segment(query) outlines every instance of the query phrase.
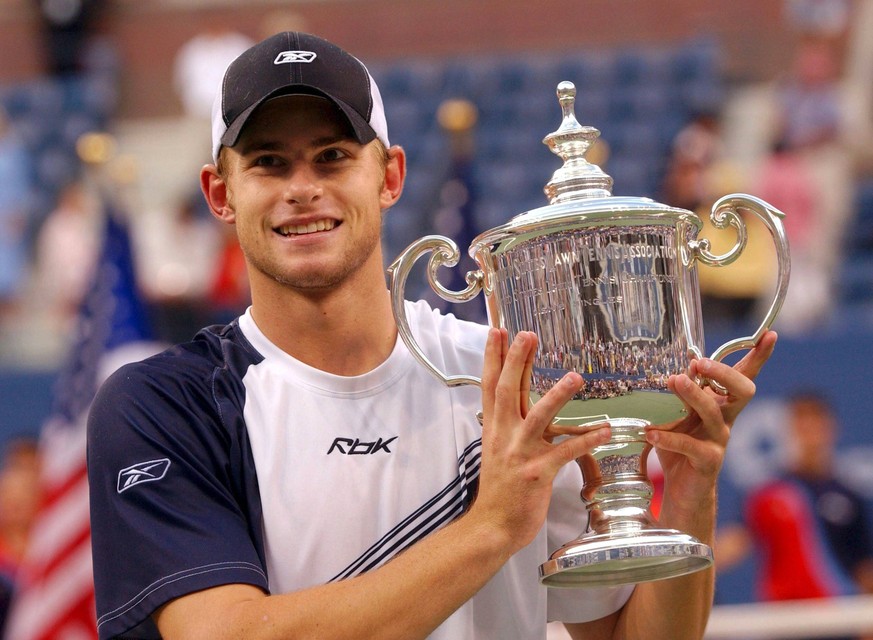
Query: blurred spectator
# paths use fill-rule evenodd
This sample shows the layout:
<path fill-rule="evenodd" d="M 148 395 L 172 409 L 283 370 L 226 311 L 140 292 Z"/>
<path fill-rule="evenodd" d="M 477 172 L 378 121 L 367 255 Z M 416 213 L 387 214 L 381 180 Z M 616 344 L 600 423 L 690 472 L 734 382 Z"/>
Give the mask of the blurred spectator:
<path fill-rule="evenodd" d="M 27 230 L 32 183 L 32 159 L 29 152 L 19 138 L 5 112 L 0 109 L 0 319 L 12 311 L 19 298 L 28 268 Z"/>
<path fill-rule="evenodd" d="M 834 45 L 827 41 L 818 39 L 803 39 L 799 44 L 793 63 L 792 74 L 779 89 L 778 99 L 777 128 L 786 149 L 796 149 L 837 141 L 842 123 L 842 113 L 837 56 Z"/>
<path fill-rule="evenodd" d="M 176 54 L 174 65 L 174 81 L 176 90 L 186 115 L 208 121 L 211 117 L 211 110 L 227 66 L 241 53 L 255 43 L 247 36 L 220 25 L 215 24 L 207 27 L 184 44 Z"/>
<path fill-rule="evenodd" d="M 710 221 L 711 206 L 719 197 L 735 191 L 742 180 L 737 171 L 724 157 L 721 125 L 719 113 L 703 112 L 694 117 L 675 137 L 662 190 L 665 203 L 696 212 L 704 224 L 697 238 L 710 240 L 713 254 L 719 255 L 727 253 L 736 243 L 737 233 L 734 228 L 718 229 Z M 775 253 L 770 233 L 756 215 L 744 216 L 749 239 L 740 258 L 727 267 L 711 267 L 698 264 L 702 308 L 705 327 L 732 328 L 739 323 L 747 322 L 757 310 L 758 303 L 770 290 L 776 274 Z M 761 277 L 762 272 L 774 277 Z"/>
<path fill-rule="evenodd" d="M 807 331 L 826 321 L 832 312 L 837 291 L 834 281 L 842 260 L 845 228 L 852 212 L 853 177 L 852 160 L 844 140 L 845 126 L 837 51 L 833 43 L 826 39 L 805 37 L 798 44 L 791 76 L 778 87 L 776 105 L 775 151 L 765 162 L 758 188 L 761 195 L 786 213 L 785 225 L 792 243 L 792 286 L 780 317 L 780 328 L 789 331 Z"/>
<path fill-rule="evenodd" d="M 36 259 L 34 267 L 34 285 L 37 299 L 48 306 L 45 311 L 55 328 L 65 334 L 71 330 L 81 301 L 91 281 L 99 249 L 99 233 L 100 205 L 81 181 L 75 181 L 64 187 L 59 194 L 56 208 L 50 212 L 39 231 L 36 243 Z"/>
<path fill-rule="evenodd" d="M 162 340 L 175 343 L 189 340 L 202 327 L 212 322 L 209 297 L 223 240 L 221 227 L 215 223 L 205 205 L 202 194 L 198 191 L 181 199 L 165 224 L 157 224 L 151 220 L 146 234 L 141 234 L 144 243 L 142 277 L 143 288 L 152 306 L 155 330 Z"/>
<path fill-rule="evenodd" d="M 718 114 L 707 112 L 703 112 L 694 116 L 679 132 L 674 138 L 662 189 L 664 203 L 694 211 L 708 205 L 711 195 L 709 185 L 710 180 L 709 175 L 713 168 L 722 158 L 721 129 Z"/>
<path fill-rule="evenodd" d="M 73 74 L 83 71 L 86 64 L 86 55 L 93 27 L 104 5 L 104 0 L 36 0 L 43 27 L 45 43 L 46 65 L 48 71 L 51 75 L 62 76 Z"/>
<path fill-rule="evenodd" d="M 212 107 L 227 66 L 241 53 L 255 43 L 249 37 L 214 22 L 214 18 L 206 15 L 201 24 L 205 25 L 200 32 L 183 44 L 177 52 L 174 60 L 173 77 L 174 86 L 185 116 L 194 120 L 189 129 L 203 133 L 202 143 L 191 145 L 190 152 L 183 154 L 190 157 L 181 158 L 181 163 L 196 168 L 207 162 L 211 162 L 211 154 L 209 133 Z"/>
<path fill-rule="evenodd" d="M 851 0 L 785 0 L 786 16 L 790 27 L 802 33 L 813 34 L 820 36 L 835 36 L 845 31 L 848 26 L 851 14 Z"/>
<path fill-rule="evenodd" d="M 222 225 L 222 229 L 224 237 L 209 294 L 209 302 L 216 315 L 216 321 L 224 323 L 228 321 L 246 309 L 250 302 L 250 295 L 244 255 L 240 247 L 233 227 Z"/>
<path fill-rule="evenodd" d="M 873 593 L 873 536 L 862 499 L 836 477 L 834 458 L 838 434 L 837 419 L 828 400 L 813 390 L 792 395 L 788 407 L 788 422 L 783 440 L 788 447 L 788 460 L 784 472 L 752 493 L 746 502 L 745 525 L 732 525 L 721 530 L 718 536 L 716 559 L 721 569 L 725 569 L 739 561 L 754 550 L 760 557 L 758 568 L 758 598 L 771 601 L 832 597 L 860 592 Z"/>
<path fill-rule="evenodd" d="M 828 318 L 834 293 L 831 289 L 831 274 L 819 258 L 818 213 L 821 209 L 822 194 L 808 164 L 801 155 L 789 149 L 783 142 L 779 142 L 763 163 L 754 193 L 787 215 L 783 220 L 790 247 L 791 261 L 791 282 L 779 319 L 779 329 L 791 332 L 803 331 L 822 323 Z"/>
<path fill-rule="evenodd" d="M 766 310 L 761 308 L 761 302 L 772 303 L 778 267 L 774 242 L 768 229 L 757 215 L 739 212 L 747 230 L 747 243 L 739 258 L 727 266 L 716 267 L 697 264 L 701 294 L 702 309 L 705 327 L 737 332 L 750 331 L 764 319 Z M 723 255 L 733 248 L 737 240 L 737 231 L 731 226 L 720 230 L 711 223 L 708 209 L 700 214 L 704 224 L 698 237 L 710 240 L 712 254 Z M 735 190 L 724 191 L 725 195 Z"/>
<path fill-rule="evenodd" d="M 0 462 L 0 631 L 5 622 L 18 568 L 27 547 L 31 530 L 40 503 L 39 458 L 37 442 L 29 437 L 12 438 L 5 444 Z"/>
<path fill-rule="evenodd" d="M 39 458 L 37 441 L 28 437 L 14 438 L 5 444 L 0 463 L 0 565 L 6 571 L 17 567 L 25 552 L 31 527 L 38 509 L 40 496 L 39 485 Z"/>

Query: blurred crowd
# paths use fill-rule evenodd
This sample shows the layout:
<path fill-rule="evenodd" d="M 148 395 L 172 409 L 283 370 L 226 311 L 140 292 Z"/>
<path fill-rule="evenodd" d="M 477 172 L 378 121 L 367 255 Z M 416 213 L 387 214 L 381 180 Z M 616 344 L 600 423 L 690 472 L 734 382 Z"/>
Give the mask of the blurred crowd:
<path fill-rule="evenodd" d="M 723 111 L 700 113 L 676 135 L 661 194 L 665 202 L 698 212 L 706 224 L 700 236 L 711 239 L 714 253 L 722 254 L 732 247 L 737 233 L 732 229 L 714 228 L 708 216 L 711 205 L 723 194 L 743 192 L 755 195 L 786 214 L 783 220 L 790 247 L 791 285 L 777 325 L 785 333 L 804 333 L 824 327 L 839 314 L 844 292 L 840 280 L 845 260 L 851 260 L 859 238 L 850 234 L 851 225 L 859 215 L 871 215 L 857 210 L 858 185 L 870 181 L 865 141 L 871 122 L 859 127 L 851 116 L 853 91 L 846 79 L 847 56 L 846 33 L 851 27 L 850 3 L 797 3 L 788 25 L 797 31 L 797 43 L 790 67 L 768 86 L 755 117 L 763 119 L 760 156 L 746 167 L 727 154 Z M 699 270 L 705 325 L 761 319 L 773 299 L 776 272 L 774 244 L 767 230 L 757 217 L 750 215 L 745 218 L 750 240 L 740 259 L 728 268 Z"/>
<path fill-rule="evenodd" d="M 709 220 L 710 207 L 722 195 L 738 191 L 754 194 L 786 213 L 784 223 L 791 247 L 792 283 L 777 327 L 782 332 L 803 334 L 827 326 L 841 307 L 841 271 L 859 239 L 852 228 L 859 215 L 856 196 L 860 184 L 872 181 L 865 133 L 847 111 L 846 75 L 852 2 L 789 2 L 788 26 L 799 34 L 791 66 L 764 89 L 764 153 L 748 166 L 731 154 L 734 131 L 723 109 L 698 112 L 674 137 L 657 194 L 648 194 L 667 204 L 697 212 L 706 224 L 700 236 L 711 239 L 714 253 L 725 252 L 734 244 L 735 231 L 715 228 Z M 89 285 L 101 244 L 102 222 L 106 207 L 105 170 L 86 162 L 60 186 L 49 210 L 33 210 L 36 158 L 0 104 L 0 367 L 57 367 L 68 349 L 80 303 Z M 211 218 L 197 186 L 197 168 L 208 159 L 209 114 L 222 68 L 253 42 L 250 35 L 208 26 L 179 48 L 173 72 L 178 101 L 189 126 L 203 129 L 203 145 L 190 150 L 190 185 L 158 217 L 131 219 L 142 287 L 157 336 L 168 343 L 186 340 L 201 326 L 233 318 L 248 305 L 244 262 L 231 231 Z M 728 268 L 699 270 L 705 326 L 757 322 L 773 299 L 775 254 L 768 232 L 754 216 L 748 216 L 749 243 L 741 258 Z M 7 444 L 0 465 L 0 588 L 13 573 L 35 508 L 37 461 L 34 442 L 16 439 Z M 100 3 L 80 2 L 81 14 L 46 14 L 47 73 L 58 77 L 87 72 L 88 30 Z M 860 586 L 871 590 L 869 562 L 856 572 Z M 278 28 L 300 26 L 271 21 Z M 873 86 L 864 86 L 861 93 L 873 93 Z"/>
<path fill-rule="evenodd" d="M 711 240 L 714 253 L 727 251 L 737 238 L 734 230 L 713 228 L 708 211 L 718 196 L 737 191 L 754 194 L 788 214 L 784 221 L 791 247 L 792 283 L 777 326 L 784 332 L 804 333 L 824 327 L 839 313 L 842 291 L 839 277 L 848 257 L 847 231 L 857 215 L 857 186 L 870 178 L 863 132 L 850 117 L 846 76 L 852 3 L 787 1 L 786 27 L 797 33 L 793 63 L 767 85 L 752 118 L 763 119 L 759 155 L 749 162 L 731 152 L 732 139 L 744 134 L 728 122 L 729 100 L 696 113 L 676 134 L 664 167 L 659 192 L 636 194 L 695 211 L 706 222 L 700 236 Z M 100 245 L 105 189 L 95 188 L 94 167 L 85 164 L 58 187 L 49 210 L 34 211 L 29 199 L 34 189 L 34 158 L 12 121 L 0 114 L 0 338 L 0 365 L 51 367 L 62 357 Z M 253 36 L 207 23 L 175 52 L 173 79 L 185 128 L 202 132 L 202 143 L 188 146 L 190 184 L 155 216 L 137 210 L 132 223 L 143 295 L 147 298 L 158 337 L 171 342 L 189 338 L 200 326 L 232 317 L 247 305 L 242 259 L 230 232 L 210 218 L 196 183 L 198 167 L 208 160 L 209 113 L 222 67 L 253 42 Z M 773 241 L 757 217 L 748 215 L 749 243 L 740 259 L 728 268 L 699 268 L 705 326 L 757 322 L 772 301 L 775 275 Z M 76 56 L 46 63 L 56 76 L 88 72 L 87 28 L 100 3 L 83 3 L 86 13 L 72 20 L 65 29 L 47 28 L 47 38 L 74 40 Z M 287 16 L 281 27 L 301 27 Z M 48 45 L 49 55 L 61 46 Z M 475 201 L 466 208 L 475 215 Z"/>
<path fill-rule="evenodd" d="M 791 246 L 792 284 L 778 324 L 783 331 L 808 332 L 828 323 L 839 305 L 839 272 L 845 259 L 846 230 L 856 213 L 855 185 L 865 176 L 846 114 L 845 74 L 851 2 L 789 2 L 786 23 L 799 34 L 792 65 L 768 86 L 764 153 L 749 166 L 731 156 L 723 105 L 698 113 L 676 134 L 657 195 L 662 202 L 698 212 L 707 224 L 700 235 L 712 241 L 714 253 L 727 250 L 734 243 L 735 231 L 714 229 L 708 220 L 709 208 L 718 196 L 737 191 L 755 194 L 788 214 L 784 222 Z M 51 366 L 62 354 L 100 245 L 102 195 L 89 171 L 81 171 L 59 187 L 51 211 L 35 211 L 27 205 L 34 186 L 31 153 L 10 121 L 0 114 L 0 330 L 5 347 L 0 348 L 0 362 Z M 174 342 L 188 337 L 201 325 L 230 318 L 247 304 L 242 261 L 231 234 L 209 217 L 196 183 L 197 168 L 208 159 L 209 114 L 222 67 L 253 42 L 252 37 L 227 28 L 206 26 L 176 51 L 173 75 L 178 100 L 188 127 L 203 129 L 203 145 L 190 151 L 190 186 L 159 215 L 133 221 L 134 241 L 139 253 L 141 287 L 151 307 L 158 336 Z M 768 232 L 753 215 L 746 220 L 751 238 L 742 258 L 728 268 L 699 270 L 706 324 L 746 322 L 762 317 L 773 296 L 774 250 Z M 47 21 L 47 53 L 66 50 L 68 59 L 49 61 L 50 74 L 83 73 L 88 24 L 100 3 L 82 3 L 82 15 L 71 18 L 64 30 Z M 75 42 L 75 48 L 52 44 L 53 40 Z"/>

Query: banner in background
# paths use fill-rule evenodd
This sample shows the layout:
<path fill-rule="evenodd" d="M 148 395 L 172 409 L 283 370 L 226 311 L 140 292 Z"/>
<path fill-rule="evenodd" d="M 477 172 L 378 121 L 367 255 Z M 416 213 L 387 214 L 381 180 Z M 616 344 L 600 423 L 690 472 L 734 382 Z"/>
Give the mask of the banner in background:
<path fill-rule="evenodd" d="M 124 363 L 141 359 L 160 350 L 152 340 L 145 307 L 139 296 L 130 239 L 123 215 L 107 202 L 102 253 L 97 265 L 92 286 L 82 302 L 75 339 L 68 362 L 58 377 L 51 414 L 41 429 L 40 444 L 42 501 L 24 560 L 15 577 L 16 589 L 5 630 L 6 640 L 50 640 L 60 638 L 82 640 L 97 637 L 90 539 L 89 500 L 86 467 L 86 422 L 89 406 L 99 386 L 108 375 Z"/>

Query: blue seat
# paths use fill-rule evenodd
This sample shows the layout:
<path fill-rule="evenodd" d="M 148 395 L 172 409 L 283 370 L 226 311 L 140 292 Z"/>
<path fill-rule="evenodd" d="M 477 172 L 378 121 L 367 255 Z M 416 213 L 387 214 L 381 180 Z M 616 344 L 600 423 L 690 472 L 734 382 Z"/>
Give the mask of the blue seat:
<path fill-rule="evenodd" d="M 873 255 L 873 179 L 862 180 L 857 186 L 854 198 L 855 202 L 855 217 L 852 227 L 852 232 L 847 239 L 847 248 L 850 254 L 856 254 Z"/>
<path fill-rule="evenodd" d="M 873 252 L 862 255 L 856 255 L 843 262 L 839 279 L 841 288 L 840 297 L 845 304 L 858 304 L 873 305 Z"/>

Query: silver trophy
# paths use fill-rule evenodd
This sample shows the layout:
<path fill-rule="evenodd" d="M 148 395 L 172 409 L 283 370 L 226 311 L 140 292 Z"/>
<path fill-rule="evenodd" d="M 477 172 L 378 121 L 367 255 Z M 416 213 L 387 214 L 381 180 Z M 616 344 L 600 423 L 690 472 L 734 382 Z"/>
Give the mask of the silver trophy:
<path fill-rule="evenodd" d="M 717 229 L 734 228 L 738 239 L 724 255 L 713 255 L 708 239 L 696 239 L 703 222 L 695 213 L 642 198 L 611 196 L 612 178 L 583 157 L 599 135 L 597 128 L 579 125 L 574 114 L 575 86 L 563 81 L 556 90 L 563 114 L 561 126 L 543 140 L 564 162 L 544 188 L 551 204 L 522 213 L 475 238 L 468 250 L 480 269 L 466 273 L 467 288 L 450 292 L 437 279 L 438 268 L 458 265 L 459 247 L 446 236 L 426 236 L 412 243 L 389 268 L 392 305 L 401 338 L 421 364 L 447 385 L 481 385 L 481 379 L 465 375 L 446 376 L 429 361 L 412 335 L 404 311 L 404 290 L 411 267 L 422 256 L 430 253 L 428 281 L 438 295 L 450 302 L 467 302 L 484 290 L 490 325 L 507 328 L 511 340 L 518 331 L 536 332 L 540 345 L 534 361 L 531 400 L 535 402 L 569 371 L 576 371 L 584 380 L 584 388 L 561 410 L 556 422 L 571 425 L 611 424 L 612 440 L 577 461 L 585 478 L 581 497 L 588 510 L 588 530 L 556 551 L 540 568 L 540 580 L 548 586 L 565 587 L 630 584 L 684 575 L 712 565 L 710 547 L 684 532 L 659 527 L 649 508 L 654 489 L 645 471 L 649 449 L 644 436 L 645 425 L 675 421 L 686 413 L 682 402 L 666 388 L 669 375 L 685 372 L 691 359 L 703 357 L 703 328 L 696 263 L 718 267 L 732 263 L 746 247 L 745 213 L 758 216 L 770 232 L 777 249 L 778 276 L 774 299 L 755 334 L 722 344 L 710 357 L 717 361 L 736 351 L 753 347 L 773 322 L 787 293 L 790 264 L 782 213 L 761 200 L 744 194 L 727 195 L 714 203 L 710 218 Z M 701 378 L 700 383 L 724 392 L 716 383 Z"/>

